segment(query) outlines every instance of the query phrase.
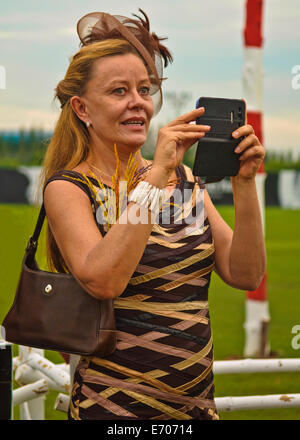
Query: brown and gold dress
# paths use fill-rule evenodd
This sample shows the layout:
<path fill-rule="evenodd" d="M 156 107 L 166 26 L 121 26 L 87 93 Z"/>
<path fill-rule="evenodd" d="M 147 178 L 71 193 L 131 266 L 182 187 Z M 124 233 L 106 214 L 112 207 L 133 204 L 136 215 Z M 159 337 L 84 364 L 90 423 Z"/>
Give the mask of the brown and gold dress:
<path fill-rule="evenodd" d="M 171 222 L 163 223 L 162 211 L 159 216 L 159 221 L 154 225 L 143 255 L 125 291 L 114 301 L 118 342 L 116 352 L 104 358 L 90 357 L 81 357 L 75 373 L 68 418 L 79 420 L 171 420 L 187 420 L 218 419 L 213 395 L 214 391 L 213 374 L 213 346 L 208 305 L 208 291 L 211 275 L 214 265 L 214 245 L 208 218 L 204 217 L 204 222 L 201 226 L 184 216 L 181 222 L 174 221 L 179 209 L 183 214 L 183 206 L 173 203 L 171 195 L 169 206 L 171 213 Z M 189 189 L 189 200 L 184 199 L 185 211 L 189 217 L 196 212 L 204 213 L 203 198 L 196 198 L 196 190 L 205 187 L 200 181 L 194 178 L 188 168 L 181 165 L 176 171 L 179 182 L 177 187 L 180 192 Z M 93 184 L 97 184 L 95 179 L 90 178 Z"/>

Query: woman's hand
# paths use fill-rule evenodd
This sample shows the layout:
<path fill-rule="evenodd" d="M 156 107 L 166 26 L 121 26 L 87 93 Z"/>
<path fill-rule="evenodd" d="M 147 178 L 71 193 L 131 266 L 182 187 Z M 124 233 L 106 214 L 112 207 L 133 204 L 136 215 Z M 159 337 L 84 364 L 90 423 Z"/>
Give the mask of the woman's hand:
<path fill-rule="evenodd" d="M 185 114 L 177 118 L 170 123 L 159 130 L 157 143 L 153 163 L 153 170 L 159 170 L 167 184 L 167 182 L 170 175 L 181 162 L 186 152 L 193 144 L 204 136 L 210 130 L 210 126 L 204 125 L 190 124 L 204 113 L 205 109 L 202 107 Z"/>
<path fill-rule="evenodd" d="M 245 125 L 240 127 L 236 131 L 231 134 L 236 140 L 242 136 L 246 136 L 244 138 L 238 145 L 234 151 L 237 153 L 242 153 L 239 158 L 241 162 L 239 173 L 236 177 L 239 177 L 245 179 L 253 179 L 265 157 L 265 150 L 258 139 L 254 132 L 253 126 L 249 125 Z"/>

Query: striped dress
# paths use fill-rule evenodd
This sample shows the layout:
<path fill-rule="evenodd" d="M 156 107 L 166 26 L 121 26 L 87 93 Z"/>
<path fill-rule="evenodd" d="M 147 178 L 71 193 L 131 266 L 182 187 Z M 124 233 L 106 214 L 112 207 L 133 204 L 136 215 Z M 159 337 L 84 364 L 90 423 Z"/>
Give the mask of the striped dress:
<path fill-rule="evenodd" d="M 204 214 L 203 194 L 199 189 L 204 187 L 201 182 L 195 181 L 190 170 L 182 165 L 176 169 L 178 180 L 177 193 L 185 194 L 184 201 L 181 206 L 172 194 L 160 213 L 158 221 L 153 228 L 143 255 L 125 291 L 114 302 L 118 343 L 116 351 L 105 358 L 91 357 L 81 357 L 75 373 L 69 410 L 69 418 L 79 420 L 137 420 L 141 419 L 160 420 L 206 420 L 219 419 L 213 396 L 214 391 L 213 374 L 213 346 L 208 305 L 208 291 L 211 275 L 214 265 L 214 245 L 209 223 Z M 170 219 L 166 222 L 164 216 L 167 208 Z M 198 221 L 202 215 L 204 222 Z"/>

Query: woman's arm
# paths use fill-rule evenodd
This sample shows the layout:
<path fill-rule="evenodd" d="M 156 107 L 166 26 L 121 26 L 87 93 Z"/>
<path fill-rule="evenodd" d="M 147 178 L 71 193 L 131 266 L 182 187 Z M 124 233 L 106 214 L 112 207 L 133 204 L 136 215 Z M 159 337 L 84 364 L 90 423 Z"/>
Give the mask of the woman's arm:
<path fill-rule="evenodd" d="M 234 190 L 235 206 L 235 222 L 234 231 L 231 229 L 221 216 L 213 204 L 206 190 L 204 195 L 205 201 L 205 208 L 207 212 L 211 227 L 215 246 L 215 270 L 222 279 L 229 285 L 235 288 L 245 290 L 255 290 L 260 283 L 265 272 L 266 260 L 264 240 L 259 209 L 256 192 L 255 182 L 251 185 L 249 181 L 249 186 L 239 187 L 237 191 Z"/>
<path fill-rule="evenodd" d="M 150 213 L 147 209 L 141 207 L 144 223 L 132 224 L 129 219 L 127 222 L 124 218 L 134 204 L 130 203 L 122 216 L 122 222 L 117 221 L 103 238 L 95 222 L 90 201 L 87 195 L 78 187 L 70 182 L 57 180 L 49 183 L 45 189 L 44 202 L 48 221 L 53 234 L 67 267 L 83 288 L 96 298 L 113 298 L 121 294 L 125 288 L 143 252 L 152 228 Z"/>
<path fill-rule="evenodd" d="M 233 232 L 216 210 L 206 190 L 205 192 L 205 205 L 211 225 L 216 251 L 216 271 L 225 282 L 233 287 L 245 290 L 255 290 L 259 285 L 266 270 L 266 255 L 262 222 L 256 188 L 255 175 L 264 157 L 264 150 L 254 133 L 251 126 L 247 125 L 239 128 L 239 132 L 235 137 L 245 136 L 238 146 L 243 153 L 240 158 L 241 164 L 239 174 L 231 179 L 232 183 L 235 212 L 235 224 Z"/>

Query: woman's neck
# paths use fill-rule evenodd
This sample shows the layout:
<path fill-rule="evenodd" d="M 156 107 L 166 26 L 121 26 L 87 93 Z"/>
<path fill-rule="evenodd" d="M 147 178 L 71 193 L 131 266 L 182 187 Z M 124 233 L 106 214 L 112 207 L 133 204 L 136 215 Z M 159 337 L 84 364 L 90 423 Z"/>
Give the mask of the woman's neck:
<path fill-rule="evenodd" d="M 147 165 L 147 163 L 142 157 L 141 153 L 139 149 L 135 152 L 128 149 L 120 148 L 119 149 L 117 145 L 113 145 L 109 147 L 103 146 L 101 148 L 95 148 L 92 144 L 87 158 L 85 162 L 93 171 L 98 170 L 98 174 L 102 173 L 104 176 L 109 177 L 113 176 L 115 173 L 117 165 L 117 156 L 119 161 L 120 167 L 120 174 L 122 178 L 125 174 L 125 172 L 132 154 L 135 154 L 135 161 L 137 168 L 141 168 Z"/>

